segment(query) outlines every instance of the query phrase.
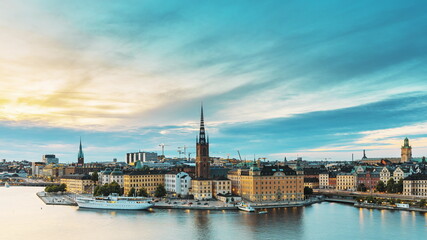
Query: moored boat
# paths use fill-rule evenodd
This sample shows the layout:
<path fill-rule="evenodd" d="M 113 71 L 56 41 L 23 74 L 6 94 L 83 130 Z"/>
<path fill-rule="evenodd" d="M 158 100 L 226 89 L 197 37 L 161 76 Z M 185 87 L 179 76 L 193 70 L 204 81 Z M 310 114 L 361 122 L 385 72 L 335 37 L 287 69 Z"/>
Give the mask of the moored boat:
<path fill-rule="evenodd" d="M 5 182 L 4 186 L 7 188 L 11 187 L 10 186 L 8 182 Z"/>
<path fill-rule="evenodd" d="M 80 208 L 104 209 L 119 210 L 144 210 L 149 208 L 153 206 L 153 205 L 149 199 L 142 197 L 121 197 L 115 194 L 104 197 L 87 197 L 89 198 L 81 197 L 76 199 L 76 202 Z"/>
<path fill-rule="evenodd" d="M 246 204 L 243 202 L 239 204 L 238 207 L 240 210 L 248 212 L 253 212 L 256 210 L 248 204 Z"/>

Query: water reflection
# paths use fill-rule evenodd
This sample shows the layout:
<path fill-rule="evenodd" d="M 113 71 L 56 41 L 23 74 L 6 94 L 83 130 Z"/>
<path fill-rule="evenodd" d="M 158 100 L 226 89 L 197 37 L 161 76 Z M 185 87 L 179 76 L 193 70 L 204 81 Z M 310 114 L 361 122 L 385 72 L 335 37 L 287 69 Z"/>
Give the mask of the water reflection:
<path fill-rule="evenodd" d="M 194 225 L 196 229 L 196 239 L 201 239 L 199 240 L 208 239 L 212 239 L 211 232 L 211 230 L 209 220 L 209 211 L 199 211 L 195 210 L 194 213 Z"/>

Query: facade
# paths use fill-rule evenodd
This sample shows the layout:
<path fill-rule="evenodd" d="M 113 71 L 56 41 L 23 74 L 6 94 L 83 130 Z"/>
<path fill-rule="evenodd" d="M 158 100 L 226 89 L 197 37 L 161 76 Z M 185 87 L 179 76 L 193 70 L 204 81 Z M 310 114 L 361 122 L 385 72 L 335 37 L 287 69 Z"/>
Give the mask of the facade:
<path fill-rule="evenodd" d="M 124 187 L 124 193 L 127 195 L 132 187 L 133 188 L 137 191 L 142 188 L 144 188 L 147 190 L 148 194 L 153 195 L 156 189 L 160 184 L 164 184 L 165 178 L 165 172 L 161 171 L 136 171 L 126 174 L 125 173 L 123 179 Z"/>
<path fill-rule="evenodd" d="M 339 190 L 355 190 L 356 188 L 356 175 L 352 173 L 339 173 L 338 175 L 337 173 L 336 184 L 336 189 Z"/>
<path fill-rule="evenodd" d="M 46 164 L 47 163 L 41 162 L 32 162 L 32 176 L 35 177 L 42 176 L 42 171 Z"/>
<path fill-rule="evenodd" d="M 380 180 L 380 173 L 376 171 L 368 171 L 361 173 L 357 174 L 357 185 L 363 184 L 366 188 L 371 190 L 374 189 Z"/>
<path fill-rule="evenodd" d="M 328 188 L 329 188 L 329 173 L 322 173 L 320 174 L 319 175 L 319 188 L 323 189 Z"/>
<path fill-rule="evenodd" d="M 412 196 L 427 196 L 427 174 L 423 174 L 419 173 L 418 174 L 414 174 L 408 177 L 403 180 L 403 195 Z"/>
<path fill-rule="evenodd" d="M 314 177 L 308 178 L 304 177 L 304 187 L 308 187 L 314 189 L 320 188 L 319 187 L 319 179 L 317 178 L 312 178 Z"/>
<path fill-rule="evenodd" d="M 182 172 L 180 172 L 176 174 L 170 173 L 172 174 L 165 174 L 165 187 L 167 192 L 175 193 L 180 196 L 185 196 L 189 195 L 192 180 L 188 173 Z"/>
<path fill-rule="evenodd" d="M 403 179 L 409 176 L 410 174 L 410 173 L 409 169 L 401 167 L 398 167 L 394 170 L 393 175 L 394 181 L 397 182 L 401 179 Z"/>
<path fill-rule="evenodd" d="M 101 185 L 108 184 L 115 182 L 119 184 L 121 186 L 119 187 L 124 187 L 124 175 L 122 171 L 118 168 L 114 168 L 114 170 L 109 169 L 111 168 L 107 168 L 103 171 L 99 172 L 98 176 L 98 180 Z"/>
<path fill-rule="evenodd" d="M 412 158 L 412 148 L 409 144 L 409 142 L 408 138 L 405 138 L 404 143 L 404 144 L 401 148 L 401 162 L 411 162 Z"/>
<path fill-rule="evenodd" d="M 304 183 L 303 176 L 287 166 L 264 166 L 261 170 L 255 164 L 248 170 L 241 170 L 229 172 L 228 177 L 231 181 L 233 194 L 240 192 L 243 199 L 255 202 L 272 201 L 299 201 L 304 199 L 303 188 L 304 190 Z"/>
<path fill-rule="evenodd" d="M 84 175 L 76 174 L 74 175 L 70 175 L 64 176 L 60 178 L 60 183 L 62 184 L 66 184 L 67 188 L 66 187 L 67 192 L 75 193 L 80 194 L 91 194 L 93 191 L 94 187 L 94 183 L 91 179 L 90 175 Z"/>
<path fill-rule="evenodd" d="M 383 167 L 380 173 L 380 180 L 385 183 L 387 183 L 388 180 L 393 176 L 394 168 L 388 166 L 384 166 L 386 167 Z"/>
<path fill-rule="evenodd" d="M 199 179 L 194 179 L 193 181 L 192 179 L 192 184 L 191 193 L 194 197 L 194 199 L 199 200 L 203 200 L 212 199 L 213 195 L 212 190 L 212 184 L 213 180 Z"/>
<path fill-rule="evenodd" d="M 134 165 L 137 161 L 148 162 L 154 162 L 158 160 L 158 156 L 157 153 L 153 152 L 144 152 L 138 151 L 140 152 L 128 153 L 126 155 L 126 163 L 130 165 Z"/>
<path fill-rule="evenodd" d="M 213 180 L 212 185 L 212 194 L 214 198 L 216 198 L 220 195 L 221 196 L 227 195 L 231 195 L 231 180 L 226 179 L 223 179 L 219 180 Z"/>
<path fill-rule="evenodd" d="M 57 158 L 56 157 L 54 154 L 47 154 L 42 156 L 42 161 L 47 164 L 57 164 L 59 163 L 59 159 Z"/>

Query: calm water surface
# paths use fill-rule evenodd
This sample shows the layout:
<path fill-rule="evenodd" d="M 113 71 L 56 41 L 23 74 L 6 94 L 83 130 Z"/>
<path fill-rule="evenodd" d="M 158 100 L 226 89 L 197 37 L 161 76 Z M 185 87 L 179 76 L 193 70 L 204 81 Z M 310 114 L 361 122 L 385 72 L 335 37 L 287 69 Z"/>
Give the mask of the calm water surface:
<path fill-rule="evenodd" d="M 302 208 L 276 209 L 269 209 L 267 214 L 258 214 L 234 211 L 206 211 L 156 210 L 152 212 L 138 211 L 80 210 L 76 207 L 62 206 L 47 206 L 34 194 L 43 188 L 21 187 L 14 187 L 8 188 L 0 187 L 0 239 L 53 239 L 57 240 L 80 239 L 100 239 L 104 240 L 121 239 L 247 239 L 295 239 L 299 240 L 348 239 L 408 239 L 415 240 L 427 239 L 427 214 L 399 211 L 375 210 L 360 209 L 347 205 L 331 203 L 324 203 Z"/>

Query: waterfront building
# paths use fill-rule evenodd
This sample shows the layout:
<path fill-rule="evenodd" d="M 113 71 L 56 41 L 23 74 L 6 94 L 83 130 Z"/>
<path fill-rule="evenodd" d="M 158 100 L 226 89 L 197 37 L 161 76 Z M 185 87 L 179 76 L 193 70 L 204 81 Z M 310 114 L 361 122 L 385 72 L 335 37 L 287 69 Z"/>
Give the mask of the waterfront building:
<path fill-rule="evenodd" d="M 319 187 L 319 179 L 314 177 L 312 177 L 308 178 L 304 177 L 304 187 L 308 187 L 314 189 L 320 188 Z"/>
<path fill-rule="evenodd" d="M 401 148 L 401 162 L 411 162 L 412 160 L 412 148 L 409 144 L 409 141 L 407 137 L 404 140 L 404 144 Z"/>
<path fill-rule="evenodd" d="M 61 184 L 66 184 L 67 188 L 67 192 L 75 193 L 80 194 L 91 194 L 93 191 L 94 187 L 94 183 L 91 179 L 91 176 L 86 174 L 77 174 L 73 175 L 69 175 L 63 176 L 59 179 Z"/>
<path fill-rule="evenodd" d="M 329 175 L 328 179 L 329 181 L 329 188 L 334 189 L 336 189 L 337 183 L 337 172 L 330 172 Z"/>
<path fill-rule="evenodd" d="M 122 171 L 118 168 L 114 168 L 114 170 L 111 170 L 111 168 L 107 168 L 103 171 L 99 172 L 98 176 L 98 180 L 101 185 L 108 184 L 115 182 L 119 184 L 121 186 L 119 187 L 124 187 L 124 176 L 123 171 Z"/>
<path fill-rule="evenodd" d="M 143 188 L 147 190 L 148 194 L 153 195 L 156 189 L 160 184 L 164 184 L 165 180 L 165 176 L 166 172 L 165 171 L 157 170 L 152 170 L 148 171 L 135 171 L 128 173 L 124 174 L 123 183 L 124 181 L 124 194 L 128 194 L 132 187 L 136 190 Z"/>
<path fill-rule="evenodd" d="M 165 174 L 165 185 L 166 191 L 171 193 L 175 193 L 180 196 L 188 196 L 191 188 L 191 184 L 192 180 L 188 173 L 182 172 L 178 172 L 180 173 L 173 173 Z"/>
<path fill-rule="evenodd" d="M 191 194 L 194 196 L 194 199 L 199 200 L 203 200 L 212 199 L 213 196 L 212 191 L 212 180 L 205 179 L 199 180 L 201 179 L 196 179 L 192 180 Z"/>
<path fill-rule="evenodd" d="M 158 160 L 158 156 L 157 153 L 153 152 L 149 152 L 139 151 L 140 152 L 127 153 L 126 156 L 126 163 L 130 165 L 134 165 L 137 161 L 148 162 L 154 162 Z"/>
<path fill-rule="evenodd" d="M 417 173 L 418 174 L 414 174 L 407 177 L 403 180 L 403 195 L 412 196 L 427 196 L 427 174 Z"/>
<path fill-rule="evenodd" d="M 339 173 L 337 174 L 336 183 L 336 189 L 339 190 L 355 190 L 356 188 L 356 177 L 355 173 Z"/>
<path fill-rule="evenodd" d="M 79 165 L 83 165 L 84 163 L 84 156 L 82 148 L 81 138 L 80 140 L 79 151 L 77 159 L 78 160 L 77 163 Z"/>
<path fill-rule="evenodd" d="M 49 164 L 57 164 L 59 163 L 59 159 L 53 154 L 46 154 L 42 156 L 42 161 L 48 165 Z"/>
<path fill-rule="evenodd" d="M 366 171 L 357 174 L 357 185 L 363 184 L 366 188 L 371 190 L 374 189 L 380 180 L 380 172 L 379 172 L 374 169 L 375 170 L 370 171 Z"/>
<path fill-rule="evenodd" d="M 221 196 L 227 195 L 231 195 L 231 180 L 227 179 L 217 179 L 212 181 L 212 194 L 214 198 L 218 198 L 218 195 L 223 195 Z"/>
<path fill-rule="evenodd" d="M 319 188 L 323 189 L 328 188 L 329 188 L 329 173 L 320 173 L 319 176 Z"/>
<path fill-rule="evenodd" d="M 287 166 L 265 166 L 261 169 L 259 169 L 255 162 L 249 170 L 241 169 L 228 172 L 228 177 L 231 181 L 232 187 L 232 193 L 235 194 L 241 193 L 240 196 L 245 199 L 253 202 L 274 201 L 298 201 L 304 199 L 303 188 L 304 190 L 304 183 L 303 176 Z"/>

